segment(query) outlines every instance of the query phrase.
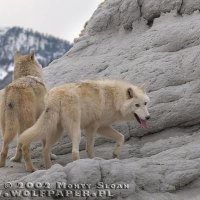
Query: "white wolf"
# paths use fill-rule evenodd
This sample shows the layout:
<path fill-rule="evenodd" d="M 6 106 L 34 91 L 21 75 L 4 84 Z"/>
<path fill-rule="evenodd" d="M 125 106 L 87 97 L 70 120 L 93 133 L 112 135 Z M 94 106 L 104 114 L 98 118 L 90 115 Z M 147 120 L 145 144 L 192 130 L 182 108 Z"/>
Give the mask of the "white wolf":
<path fill-rule="evenodd" d="M 31 127 L 23 132 L 18 141 L 23 144 L 22 149 L 27 171 L 34 171 L 35 169 L 31 161 L 29 150 L 29 146 L 31 142 L 39 140 L 45 140 L 45 145 L 43 151 L 45 166 L 47 168 L 51 167 L 50 154 L 52 145 L 57 141 L 64 129 L 68 131 L 68 135 L 72 141 L 72 156 L 73 160 L 79 159 L 79 146 L 81 134 L 81 129 L 85 129 L 86 143 L 86 150 L 89 158 L 94 157 L 94 148 L 95 134 L 98 133 L 117 142 L 113 153 L 113 157 L 119 157 L 120 150 L 124 142 L 124 136 L 120 133 L 112 128 L 111 126 L 113 122 L 124 120 L 130 120 L 135 119 L 145 128 L 147 127 L 146 122 L 150 117 L 147 107 L 149 100 L 149 98 L 144 90 L 144 86 L 136 86 L 124 81 L 107 80 L 97 81 L 91 81 L 89 80 L 78 83 L 67 84 L 50 90 L 47 94 L 45 100 L 45 109 L 35 124 Z"/>

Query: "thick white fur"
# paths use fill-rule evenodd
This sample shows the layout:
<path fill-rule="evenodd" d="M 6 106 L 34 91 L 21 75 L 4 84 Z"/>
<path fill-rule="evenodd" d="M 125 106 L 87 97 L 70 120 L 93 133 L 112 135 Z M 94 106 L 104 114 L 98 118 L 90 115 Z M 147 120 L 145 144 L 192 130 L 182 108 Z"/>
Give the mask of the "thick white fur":
<path fill-rule="evenodd" d="M 97 133 L 116 141 L 116 145 L 114 149 L 113 156 L 118 157 L 120 153 L 120 150 L 124 142 L 124 136 L 120 133 L 112 128 L 111 126 L 113 122 L 125 120 L 131 120 L 135 119 L 134 115 L 135 111 L 140 117 L 142 119 L 149 115 L 145 102 L 149 103 L 149 99 L 144 91 L 143 86 L 141 87 L 135 86 L 127 82 L 121 81 L 109 80 L 93 81 L 89 80 L 78 83 L 67 84 L 53 89 L 48 92 L 45 99 L 45 109 L 35 124 L 30 128 L 24 131 L 19 138 L 19 142 L 23 145 L 22 149 L 26 165 L 26 170 L 31 172 L 35 170 L 30 158 L 29 147 L 31 143 L 41 139 L 45 140 L 45 145 L 43 150 L 45 165 L 47 169 L 51 166 L 50 155 L 51 148 L 61 135 L 63 130 L 67 130 L 68 134 L 72 141 L 72 156 L 73 160 L 79 159 L 79 146 L 81 134 L 81 129 L 84 129 L 87 141 L 86 145 L 86 149 L 89 158 L 94 157 L 94 148 L 95 134 Z M 134 105 L 140 103 L 141 105 L 139 109 Z"/>

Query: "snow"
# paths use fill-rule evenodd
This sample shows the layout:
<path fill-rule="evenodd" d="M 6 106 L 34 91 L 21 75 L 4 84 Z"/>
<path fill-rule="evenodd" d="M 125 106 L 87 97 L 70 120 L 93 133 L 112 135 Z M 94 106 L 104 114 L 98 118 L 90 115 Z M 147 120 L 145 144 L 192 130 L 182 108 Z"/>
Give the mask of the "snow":
<path fill-rule="evenodd" d="M 85 79 L 124 79 L 136 84 L 146 83 L 147 93 L 151 98 L 150 108 L 151 118 L 149 122 L 150 130 L 143 130 L 133 121 L 113 126 L 125 135 L 126 141 L 122 149 L 120 160 L 111 159 L 114 144 L 105 139 L 97 138 L 95 150 L 97 158 L 91 160 L 87 158 L 85 151 L 85 140 L 83 136 L 80 146 L 80 155 L 82 159 L 74 162 L 71 159 L 71 142 L 65 137 L 52 149 L 59 157 L 52 163 L 60 163 L 54 165 L 48 170 L 40 170 L 27 176 L 22 173 L 22 165 L 14 165 L 15 170 L 10 168 L 0 173 L 3 181 L 5 174 L 10 174 L 6 177 L 7 181 L 16 180 L 16 174 L 18 175 L 18 181 L 30 181 L 39 182 L 44 180 L 54 185 L 56 181 L 72 183 L 88 183 L 93 185 L 91 191 L 95 191 L 95 183 L 101 181 L 107 184 L 123 182 L 130 185 L 130 189 L 126 191 L 115 190 L 115 199 L 138 200 L 177 200 L 200 199 L 200 114 L 199 110 L 200 106 L 200 70 L 199 66 L 200 60 L 200 12 L 195 10 L 200 6 L 200 1 L 162 0 L 105 0 L 94 13 L 71 50 L 61 58 L 52 62 L 49 67 L 44 69 L 46 82 L 49 88 L 69 82 Z M 38 168 L 43 169 L 41 158 L 41 149 L 38 145 L 33 145 L 34 149 L 32 153 L 33 161 Z M 15 153 L 12 147 L 9 157 Z M 13 165 L 8 161 L 8 166 Z M 12 177 L 13 171 L 17 171 Z"/>
<path fill-rule="evenodd" d="M 7 70 L 9 72 L 13 72 L 14 70 L 14 65 L 12 64 L 10 64 Z"/>
<path fill-rule="evenodd" d="M 9 28 L 5 27 L 0 27 L 0 35 L 4 35 L 7 31 Z"/>
<path fill-rule="evenodd" d="M 25 54 L 31 51 L 35 51 L 37 55 L 41 56 L 40 57 L 40 61 L 43 66 L 47 66 L 48 63 L 59 56 L 55 56 L 57 55 L 62 56 L 69 47 L 70 49 L 70 45 L 68 45 L 67 41 L 61 40 L 51 36 L 47 36 L 41 33 L 36 32 L 29 30 L 24 29 L 17 27 L 10 27 L 8 28 L 0 28 L 0 68 L 2 68 L 7 71 L 8 75 L 2 80 L 0 80 L 0 88 L 4 87 L 8 84 L 11 79 L 11 73 L 8 73 L 12 71 L 13 71 L 12 66 L 10 66 L 13 62 L 13 57 L 16 51 L 21 51 L 22 54 Z M 50 48 L 48 48 L 50 44 L 52 46 L 56 47 L 54 49 Z"/>
<path fill-rule="evenodd" d="M 38 60 L 43 60 L 44 62 L 47 58 L 44 57 L 38 54 L 36 56 Z"/>
<path fill-rule="evenodd" d="M 25 43 L 26 43 L 27 38 L 25 34 L 24 36 L 24 33 L 20 33 L 16 44 L 15 43 L 16 47 L 14 48 L 19 49 L 20 49 L 21 46 Z"/>
<path fill-rule="evenodd" d="M 0 68 L 0 80 L 3 80 L 8 74 L 5 70 Z"/>

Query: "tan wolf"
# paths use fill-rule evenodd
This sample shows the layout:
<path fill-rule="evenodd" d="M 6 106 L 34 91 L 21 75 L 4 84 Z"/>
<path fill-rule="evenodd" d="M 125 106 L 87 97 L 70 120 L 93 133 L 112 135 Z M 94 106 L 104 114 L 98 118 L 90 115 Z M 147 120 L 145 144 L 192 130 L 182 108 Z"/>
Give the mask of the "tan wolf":
<path fill-rule="evenodd" d="M 42 82 L 43 80 L 43 76 L 42 67 L 35 58 L 35 56 L 34 52 L 31 53 L 27 55 L 22 55 L 18 52 L 16 52 L 14 59 L 14 66 L 15 64 L 13 75 L 13 80 L 17 80 L 19 78 L 26 76 L 32 76 L 37 77 L 41 79 Z"/>
<path fill-rule="evenodd" d="M 34 52 L 27 55 L 21 55 L 17 52 L 15 56 L 14 63 L 15 65 L 13 78 L 13 82 L 6 87 L 3 94 L 1 98 L 1 126 L 3 138 L 3 144 L 2 149 L 0 155 L 0 167 L 5 166 L 6 159 L 10 142 L 12 141 L 16 134 L 20 134 L 26 129 L 32 126 L 35 122 L 42 112 L 44 108 L 44 97 L 46 93 L 46 88 L 43 82 L 42 68 L 35 58 Z M 17 147 L 16 154 L 12 159 L 14 161 L 20 161 L 22 154 L 20 145 L 18 143 Z"/>
<path fill-rule="evenodd" d="M 72 83 L 51 89 L 47 94 L 45 98 L 45 109 L 35 124 L 20 135 L 19 142 L 23 144 L 22 150 L 26 166 L 26 170 L 31 172 L 35 170 L 29 154 L 29 145 L 33 142 L 42 139 L 46 141 L 43 151 L 45 166 L 47 168 L 51 167 L 50 155 L 51 147 L 58 139 L 64 129 L 67 130 L 69 136 L 72 142 L 72 159 L 74 160 L 79 159 L 79 146 L 81 134 L 81 129 L 85 129 L 86 143 L 86 150 L 89 158 L 94 158 L 94 150 L 95 134 L 98 133 L 103 136 L 107 137 L 117 142 L 113 153 L 113 157 L 119 157 L 120 150 L 124 142 L 124 136 L 120 133 L 112 128 L 111 126 L 113 122 L 136 119 L 142 127 L 147 128 L 146 122 L 150 117 L 147 107 L 149 100 L 149 98 L 144 90 L 144 86 L 136 86 L 124 81 L 106 80 L 94 81 L 87 80 L 89 81 L 83 81 L 79 83 Z"/>

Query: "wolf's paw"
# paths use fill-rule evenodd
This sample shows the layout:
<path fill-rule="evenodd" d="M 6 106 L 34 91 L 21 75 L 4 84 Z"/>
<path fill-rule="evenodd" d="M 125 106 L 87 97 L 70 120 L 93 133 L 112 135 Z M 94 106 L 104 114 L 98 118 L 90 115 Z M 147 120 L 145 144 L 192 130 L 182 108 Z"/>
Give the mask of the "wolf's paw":
<path fill-rule="evenodd" d="M 0 168 L 5 167 L 5 162 L 0 162 Z"/>
<path fill-rule="evenodd" d="M 72 152 L 72 157 L 73 161 L 76 160 L 80 159 L 79 152 Z"/>
<path fill-rule="evenodd" d="M 56 160 L 57 158 L 57 156 L 55 154 L 51 153 L 50 158 L 51 156 L 51 160 Z"/>
<path fill-rule="evenodd" d="M 113 153 L 113 158 L 119 158 L 119 156 L 115 153 Z"/>
<path fill-rule="evenodd" d="M 37 171 L 38 169 L 34 167 L 26 167 L 26 171 L 31 173 Z"/>
<path fill-rule="evenodd" d="M 21 162 L 21 158 L 12 157 L 11 159 L 10 157 L 10 161 L 15 162 Z"/>

